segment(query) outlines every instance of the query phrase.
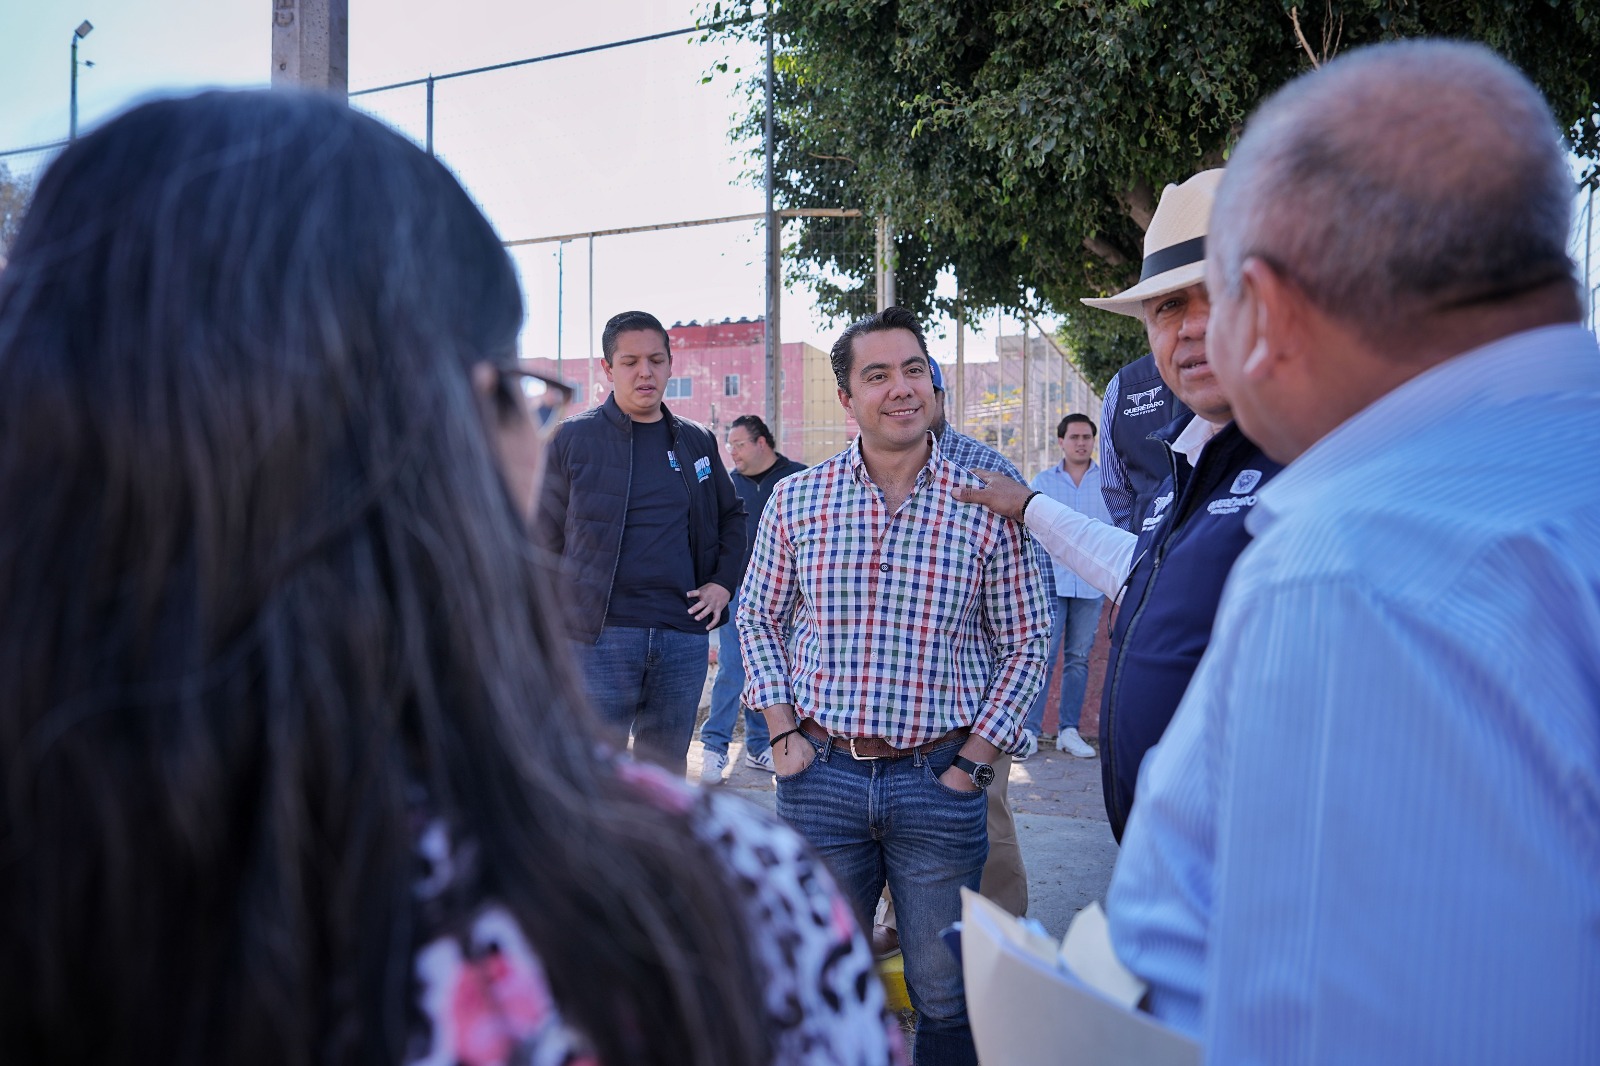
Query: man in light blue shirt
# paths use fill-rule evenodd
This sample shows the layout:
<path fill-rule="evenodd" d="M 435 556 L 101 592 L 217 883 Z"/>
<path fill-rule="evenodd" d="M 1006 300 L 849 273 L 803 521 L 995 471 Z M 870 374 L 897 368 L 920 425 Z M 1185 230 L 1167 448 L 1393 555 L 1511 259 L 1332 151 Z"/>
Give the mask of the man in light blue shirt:
<path fill-rule="evenodd" d="M 1078 725 L 1088 681 L 1088 660 L 1098 626 L 1104 600 L 1100 592 L 1068 567 L 1052 560 L 1055 591 L 1051 644 L 1047 657 L 1048 675 L 1024 722 L 1024 728 L 1036 737 L 1042 732 L 1043 719 L 1059 658 L 1061 676 L 1057 749 L 1080 758 L 1093 758 L 1096 752 L 1079 736 Z M 1062 462 L 1037 474 L 1029 487 L 1098 522 L 1113 523 L 1102 494 L 1101 467 L 1092 460 L 1097 429 L 1087 415 L 1075 413 L 1066 415 L 1057 426 L 1057 438 L 1063 457 Z"/>
<path fill-rule="evenodd" d="M 1208 353 L 1241 427 L 1286 469 L 1261 492 L 1248 524 L 1255 537 L 1233 569 L 1207 653 L 1162 741 L 1146 761 L 1108 902 L 1118 956 L 1150 985 L 1151 1012 L 1203 1041 L 1209 1061 L 1231 1063 L 1600 1062 L 1600 472 L 1588 457 L 1600 435 L 1600 350 L 1585 329 L 1567 250 L 1572 181 L 1555 123 L 1535 88 L 1480 46 L 1413 41 L 1357 50 L 1292 83 L 1254 115 L 1231 159 L 1212 214 L 1207 277 L 1212 303 Z M 1483 448 L 1484 432 L 1516 431 L 1517 449 Z"/>

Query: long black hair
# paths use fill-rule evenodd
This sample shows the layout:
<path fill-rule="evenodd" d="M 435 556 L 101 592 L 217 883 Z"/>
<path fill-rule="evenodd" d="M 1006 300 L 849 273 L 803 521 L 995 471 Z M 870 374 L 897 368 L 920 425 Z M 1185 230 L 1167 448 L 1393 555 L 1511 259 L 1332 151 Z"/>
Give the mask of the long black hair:
<path fill-rule="evenodd" d="M 491 227 L 446 169 L 381 124 L 328 99 L 285 93 L 212 93 L 140 106 L 67 148 L 40 183 L 0 286 L 0 1047 L 17 1061 L 219 1063 L 398 1062 L 404 1053 L 415 941 L 415 789 L 477 844 L 487 888 L 517 916 L 544 961 L 562 1009 L 609 1062 L 744 1063 L 769 1055 L 747 940 L 730 885 L 678 815 L 634 795 L 603 757 L 550 614 L 551 592 L 499 475 L 470 368 L 513 360 L 523 309 L 513 270 Z"/>

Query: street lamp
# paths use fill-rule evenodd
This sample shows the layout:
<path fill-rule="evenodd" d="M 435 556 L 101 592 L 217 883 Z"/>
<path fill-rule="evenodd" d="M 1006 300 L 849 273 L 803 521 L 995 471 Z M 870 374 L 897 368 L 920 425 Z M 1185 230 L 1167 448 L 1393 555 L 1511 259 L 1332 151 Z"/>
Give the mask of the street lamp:
<path fill-rule="evenodd" d="M 78 115 L 78 44 L 81 39 L 86 37 L 94 28 L 91 22 L 85 20 L 75 29 L 71 43 L 71 80 L 69 140 L 75 140 L 77 135 Z"/>

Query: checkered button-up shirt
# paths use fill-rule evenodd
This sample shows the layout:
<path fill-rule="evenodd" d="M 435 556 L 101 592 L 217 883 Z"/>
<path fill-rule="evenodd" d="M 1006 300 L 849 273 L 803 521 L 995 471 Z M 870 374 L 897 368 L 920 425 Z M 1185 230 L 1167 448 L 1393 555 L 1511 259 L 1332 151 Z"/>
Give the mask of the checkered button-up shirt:
<path fill-rule="evenodd" d="M 1023 528 L 980 507 L 951 500 L 954 487 L 979 483 L 940 454 L 937 443 L 913 490 L 895 513 L 865 470 L 857 439 L 845 452 L 779 483 L 759 525 L 737 622 L 746 670 L 745 703 L 758 708 L 787 703 L 837 736 L 883 738 L 896 747 L 913 747 L 964 725 L 1005 752 L 1023 748 L 1022 718 L 1042 683 L 1051 616 L 1042 581 Z"/>

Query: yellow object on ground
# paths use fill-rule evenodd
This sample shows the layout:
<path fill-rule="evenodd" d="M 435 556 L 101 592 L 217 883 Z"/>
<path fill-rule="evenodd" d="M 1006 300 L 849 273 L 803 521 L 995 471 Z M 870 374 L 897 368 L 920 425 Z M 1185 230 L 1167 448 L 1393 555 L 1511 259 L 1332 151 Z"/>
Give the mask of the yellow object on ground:
<path fill-rule="evenodd" d="M 912 1010 L 905 983 L 903 954 L 896 954 L 877 963 L 877 970 L 885 988 L 887 1005 L 892 1011 L 905 1012 Z"/>

